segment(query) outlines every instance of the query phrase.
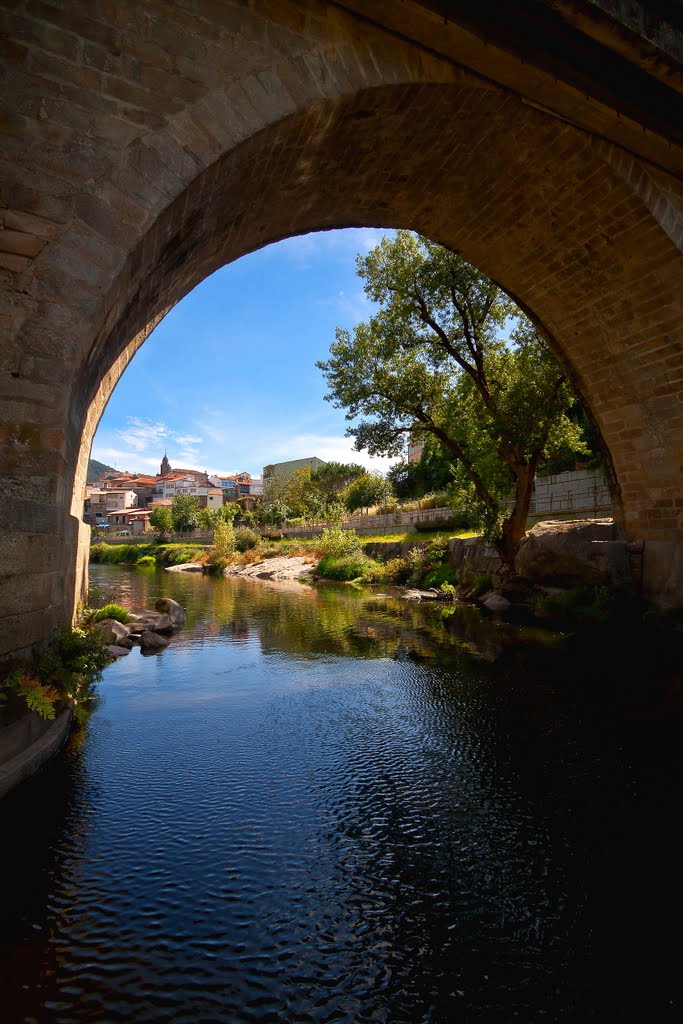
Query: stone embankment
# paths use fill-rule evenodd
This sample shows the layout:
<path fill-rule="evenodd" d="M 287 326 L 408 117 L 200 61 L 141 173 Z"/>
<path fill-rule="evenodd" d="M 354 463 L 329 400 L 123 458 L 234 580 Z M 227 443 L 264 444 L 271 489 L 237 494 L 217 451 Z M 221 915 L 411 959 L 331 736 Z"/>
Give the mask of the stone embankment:
<path fill-rule="evenodd" d="M 230 564 L 225 571 L 225 575 L 256 579 L 276 581 L 289 581 L 310 580 L 314 574 L 314 566 L 305 556 L 278 556 L 261 561 L 245 565 L 239 564 Z"/>
<path fill-rule="evenodd" d="M 108 652 L 115 658 L 128 655 L 135 644 L 139 646 L 142 654 L 156 653 L 168 646 L 170 637 L 185 623 L 185 612 L 181 605 L 169 597 L 156 600 L 155 611 L 144 611 L 138 614 L 134 613 L 131 622 L 124 624 L 112 619 L 106 619 L 96 624 L 95 629 L 101 636 L 107 647 Z"/>

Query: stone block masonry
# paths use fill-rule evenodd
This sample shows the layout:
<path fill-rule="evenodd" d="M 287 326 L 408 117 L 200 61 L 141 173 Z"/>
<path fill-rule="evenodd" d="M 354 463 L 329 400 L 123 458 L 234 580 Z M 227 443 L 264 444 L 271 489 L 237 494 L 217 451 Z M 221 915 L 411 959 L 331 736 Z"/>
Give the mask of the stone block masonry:
<path fill-rule="evenodd" d="M 602 473 L 590 470 L 582 470 L 541 477 L 537 477 L 530 512 L 531 517 L 540 519 L 571 513 L 590 515 L 597 513 L 608 515 L 612 510 L 612 501 L 607 483 Z"/>
<path fill-rule="evenodd" d="M 0 659 L 39 644 L 57 621 L 69 621 L 83 592 L 88 539 L 79 525 L 88 454 L 103 408 L 134 354 L 169 309 L 216 269 L 275 240 L 313 230 L 356 225 L 410 227 L 457 251 L 504 287 L 535 319 L 566 368 L 603 438 L 614 513 L 631 541 L 657 542 L 658 561 L 683 547 L 683 365 L 681 283 L 683 276 L 683 151 L 680 121 L 673 118 L 677 69 L 668 45 L 681 37 L 676 27 L 641 33 L 611 5 L 572 0 L 554 22 L 567 37 L 544 36 L 544 5 L 533 5 L 534 42 L 514 18 L 506 20 L 508 37 L 472 3 L 457 4 L 446 21 L 426 3 L 377 4 L 364 0 L 232 0 L 158 3 L 135 0 L 0 0 L 3 111 L 0 174 L 0 477 L 9 514 L 0 524 L 0 571 L 4 592 L 16 596 L 0 613 Z M 17 567 L 4 554 L 25 549 L 24 536 L 31 535 L 31 564 Z M 283 357 L 296 358 L 295 338 Z"/>

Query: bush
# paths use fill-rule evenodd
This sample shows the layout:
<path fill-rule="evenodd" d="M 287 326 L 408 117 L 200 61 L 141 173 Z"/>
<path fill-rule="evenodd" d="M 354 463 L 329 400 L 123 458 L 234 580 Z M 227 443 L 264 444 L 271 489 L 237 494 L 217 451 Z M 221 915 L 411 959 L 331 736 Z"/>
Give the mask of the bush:
<path fill-rule="evenodd" d="M 326 579 L 349 582 L 364 578 L 368 572 L 379 565 L 359 551 L 347 555 L 339 556 L 331 554 L 325 555 L 319 562 L 315 571 L 317 576 Z"/>
<path fill-rule="evenodd" d="M 239 553 L 257 547 L 260 542 L 260 535 L 248 526 L 241 526 L 234 530 L 234 547 Z"/>
<path fill-rule="evenodd" d="M 235 546 L 235 533 L 232 523 L 224 522 L 219 522 L 216 526 L 214 532 L 214 542 L 211 551 L 211 562 L 223 561 L 226 562 L 230 559 L 234 552 Z"/>
<path fill-rule="evenodd" d="M 358 556 L 362 554 L 361 544 L 355 530 L 344 530 L 338 525 L 324 530 L 315 545 L 317 549 L 323 556 L 330 555 L 338 557 L 354 554 Z"/>
<path fill-rule="evenodd" d="M 450 564 L 442 563 L 428 571 L 424 578 L 423 585 L 425 589 L 435 588 L 438 589 L 445 583 L 452 585 L 457 584 L 457 578 L 453 568 Z"/>
<path fill-rule="evenodd" d="M 152 555 L 144 555 L 138 559 L 136 563 L 135 563 L 137 567 L 150 567 L 155 568 L 157 563 L 156 562 L 156 558 Z"/>
<path fill-rule="evenodd" d="M 95 699 L 94 684 L 101 676 L 102 669 L 112 660 L 106 649 L 101 637 L 96 633 L 80 628 L 69 629 L 65 627 L 57 630 L 51 635 L 44 650 L 33 663 L 13 672 L 0 688 L 6 694 L 13 693 L 23 701 L 30 710 L 47 719 L 55 719 L 57 703 L 68 701 L 72 703 L 76 721 L 81 722 L 87 717 L 88 703 Z"/>
<path fill-rule="evenodd" d="M 91 621 L 98 622 L 108 619 L 113 619 L 121 623 L 128 623 L 132 618 L 124 608 L 117 604 L 111 603 L 96 611 Z"/>
<path fill-rule="evenodd" d="M 478 597 L 492 589 L 492 580 L 490 574 L 480 574 L 476 576 L 472 582 L 472 595 Z"/>

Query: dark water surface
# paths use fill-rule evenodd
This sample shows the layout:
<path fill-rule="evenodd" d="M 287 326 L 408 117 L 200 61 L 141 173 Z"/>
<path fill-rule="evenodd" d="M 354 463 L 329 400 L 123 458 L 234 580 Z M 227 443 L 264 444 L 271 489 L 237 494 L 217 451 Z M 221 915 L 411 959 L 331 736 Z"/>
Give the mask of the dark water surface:
<path fill-rule="evenodd" d="M 284 587 L 93 565 L 90 579 L 132 606 L 150 606 L 164 592 L 188 607 L 189 624 L 160 656 L 142 657 L 137 649 L 105 670 L 98 711 L 59 759 L 1 804 L 0 1022 L 226 1022 L 350 1022 L 665 1021 L 678 1019 L 679 816 L 673 674 L 656 651 L 619 658 L 602 641 L 584 654 L 533 646 L 538 637 L 517 635 L 515 645 L 468 610 L 454 615 L 344 588 Z"/>

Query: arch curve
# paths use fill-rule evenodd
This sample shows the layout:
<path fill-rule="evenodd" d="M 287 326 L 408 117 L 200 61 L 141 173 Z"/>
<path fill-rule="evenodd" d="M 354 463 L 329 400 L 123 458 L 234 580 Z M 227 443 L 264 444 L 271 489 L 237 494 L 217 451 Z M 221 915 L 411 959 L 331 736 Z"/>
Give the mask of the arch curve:
<path fill-rule="evenodd" d="M 272 241 L 311 230 L 358 225 L 411 228 L 459 252 L 500 284 L 541 325 L 594 417 L 611 455 L 623 524 L 629 537 L 683 550 L 683 501 L 680 478 L 683 444 L 683 352 L 680 340 L 681 305 L 680 182 L 600 136 L 532 105 L 510 89 L 319 2 L 220 6 L 222 14 L 191 17 L 175 5 L 167 23 L 122 0 L 117 39 L 127 41 L 119 57 L 107 56 L 102 17 L 80 22 L 79 32 L 96 37 L 66 59 L 39 55 L 31 42 L 16 54 L 16 81 L 23 87 L 14 160 L 5 170 L 23 253 L 5 261 L 7 398 L 1 427 L 9 499 L 6 592 L 9 610 L 0 639 L 0 655 L 29 646 L 72 610 L 81 585 L 86 533 L 79 524 L 79 485 L 84 479 L 90 440 L 110 393 L 136 350 L 165 312 L 214 269 Z M 61 80 L 48 110 L 26 78 L 29 64 L 33 74 Z M 83 51 L 100 66 L 78 64 Z M 81 568 L 74 568 L 74 552 L 80 543 Z"/>

